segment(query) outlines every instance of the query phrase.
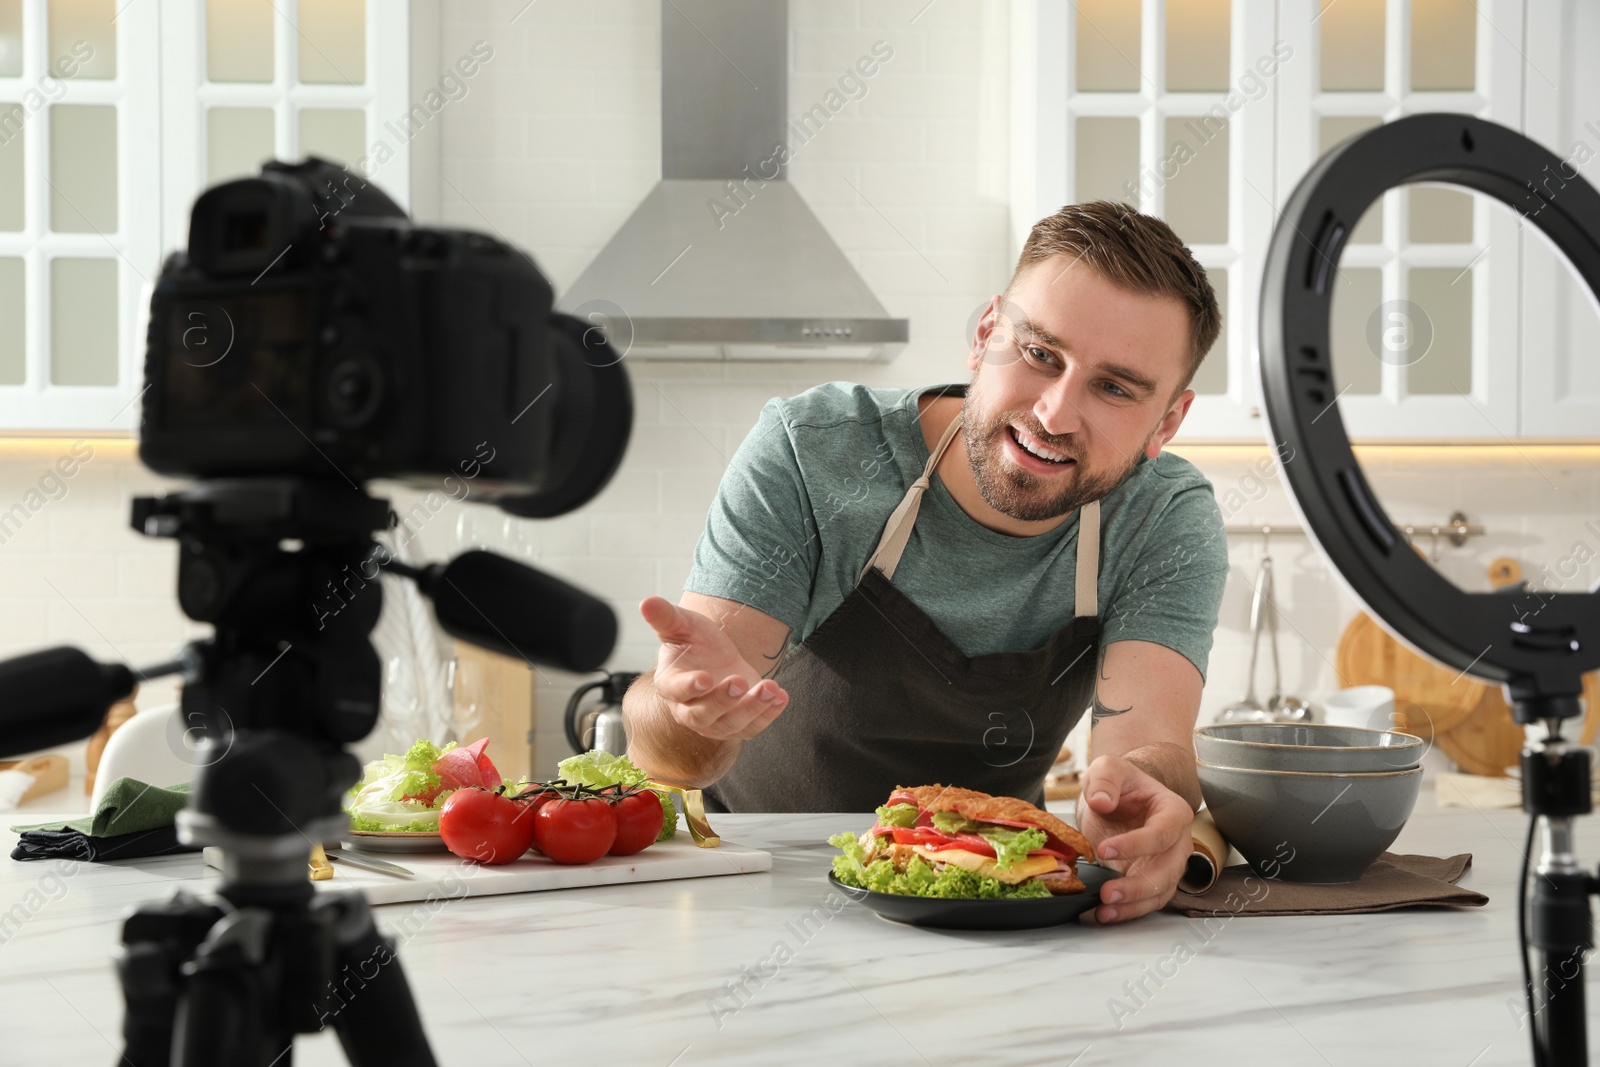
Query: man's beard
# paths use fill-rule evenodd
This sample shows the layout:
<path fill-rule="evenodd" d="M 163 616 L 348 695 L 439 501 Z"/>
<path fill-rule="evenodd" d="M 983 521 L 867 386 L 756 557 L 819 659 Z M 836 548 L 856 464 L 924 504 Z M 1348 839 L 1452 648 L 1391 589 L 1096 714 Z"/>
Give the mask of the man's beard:
<path fill-rule="evenodd" d="M 1041 521 L 1069 514 L 1083 505 L 1104 498 L 1132 474 L 1142 454 L 1142 448 L 1117 470 L 1095 472 L 1087 467 L 1079 450 L 1071 442 L 1059 442 L 1033 428 L 1031 419 L 1021 414 L 999 416 L 985 424 L 978 421 L 971 389 L 962 402 L 963 434 L 970 464 L 978 490 L 987 503 L 1002 514 L 1021 521 Z M 1007 464 L 1000 456 L 1005 446 L 1002 438 L 1015 423 L 1053 450 L 1073 458 L 1072 469 L 1050 479 Z M 1052 480 L 1062 483 L 1053 487 Z"/>

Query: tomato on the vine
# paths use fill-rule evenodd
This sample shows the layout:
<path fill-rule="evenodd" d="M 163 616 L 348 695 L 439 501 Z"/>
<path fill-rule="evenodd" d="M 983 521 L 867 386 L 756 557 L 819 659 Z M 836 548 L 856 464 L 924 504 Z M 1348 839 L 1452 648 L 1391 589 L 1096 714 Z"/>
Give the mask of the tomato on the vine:
<path fill-rule="evenodd" d="M 459 788 L 445 801 L 439 816 L 440 834 L 447 848 L 456 855 L 486 864 L 504 864 L 516 860 L 528 851 L 535 837 L 535 820 L 530 806 L 479 786 Z"/>
<path fill-rule="evenodd" d="M 596 797 L 585 799 L 555 799 L 543 804 L 534 816 L 534 840 L 540 852 L 555 862 L 565 864 L 586 864 L 606 855 L 617 835 L 618 823 L 610 802 Z"/>
<path fill-rule="evenodd" d="M 663 806 L 654 792 L 643 790 L 625 794 L 613 804 L 617 825 L 617 833 L 609 851 L 610 855 L 624 856 L 636 854 L 655 842 L 663 827 L 665 818 Z"/>

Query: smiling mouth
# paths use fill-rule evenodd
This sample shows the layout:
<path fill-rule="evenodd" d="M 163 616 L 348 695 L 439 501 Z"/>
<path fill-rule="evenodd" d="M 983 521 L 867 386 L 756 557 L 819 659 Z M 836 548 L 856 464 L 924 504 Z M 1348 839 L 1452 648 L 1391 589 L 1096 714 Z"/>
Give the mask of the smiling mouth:
<path fill-rule="evenodd" d="M 1073 458 L 1048 448 L 1030 434 L 1008 425 L 1007 431 L 1013 441 L 1019 448 L 1033 457 L 1043 462 L 1064 466 L 1074 462 Z"/>

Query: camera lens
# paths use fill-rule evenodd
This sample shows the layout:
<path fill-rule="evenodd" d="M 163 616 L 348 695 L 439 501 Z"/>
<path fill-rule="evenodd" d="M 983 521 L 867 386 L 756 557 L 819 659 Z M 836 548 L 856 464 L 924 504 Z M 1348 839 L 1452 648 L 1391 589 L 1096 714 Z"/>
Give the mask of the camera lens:
<path fill-rule="evenodd" d="M 633 422 L 632 392 L 626 372 L 605 338 L 587 322 L 556 312 L 549 319 L 549 348 L 557 366 L 560 395 L 555 408 L 550 475 L 542 492 L 499 502 L 503 510 L 527 518 L 553 517 L 575 510 L 592 500 L 613 477 L 626 450 Z"/>

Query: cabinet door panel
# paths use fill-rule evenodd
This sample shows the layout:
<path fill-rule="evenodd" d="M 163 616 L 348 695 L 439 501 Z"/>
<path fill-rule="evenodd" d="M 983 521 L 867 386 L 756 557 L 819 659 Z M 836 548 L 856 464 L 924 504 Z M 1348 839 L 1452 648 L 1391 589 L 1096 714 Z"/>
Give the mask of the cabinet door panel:
<path fill-rule="evenodd" d="M 1335 299 L 1334 372 L 1338 414 L 1351 436 L 1365 440 L 1432 438 L 1501 439 L 1518 435 L 1518 333 L 1525 310 L 1518 298 L 1520 267 L 1515 217 L 1490 199 L 1441 185 L 1391 190 L 1363 214 L 1341 254 Z M 1281 206 L 1324 150 L 1368 128 L 1421 112 L 1464 112 L 1520 129 L 1524 62 L 1519 48 L 1524 0 L 1335 0 L 1309 4 L 1284 0 L 1278 4 L 1279 32 L 1296 54 L 1316 61 L 1286 63 L 1280 75 L 1276 145 L 1276 203 Z"/>

